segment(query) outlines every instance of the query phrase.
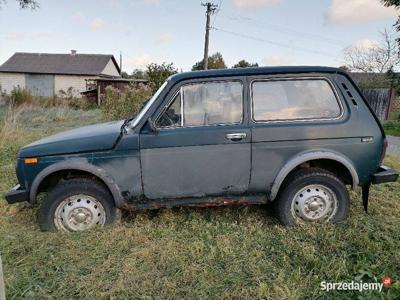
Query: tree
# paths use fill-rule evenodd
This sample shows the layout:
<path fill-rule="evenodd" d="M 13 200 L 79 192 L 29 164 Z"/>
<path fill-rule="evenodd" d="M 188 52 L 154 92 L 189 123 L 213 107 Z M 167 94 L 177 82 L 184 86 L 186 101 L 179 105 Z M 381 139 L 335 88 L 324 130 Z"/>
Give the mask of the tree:
<path fill-rule="evenodd" d="M 130 77 L 130 76 L 127 72 L 123 71 L 121 73 L 121 77 L 125 79 L 129 79 Z"/>
<path fill-rule="evenodd" d="M 250 63 L 243 59 L 244 60 L 241 60 L 231 68 L 242 68 L 253 67 L 257 67 L 259 66 L 258 63 Z"/>
<path fill-rule="evenodd" d="M 361 44 L 350 46 L 344 49 L 344 56 L 345 66 L 351 71 L 384 73 L 393 68 L 395 68 L 399 65 L 398 56 L 398 46 L 394 38 L 392 33 L 385 30 L 382 34 L 382 41 L 377 43 Z"/>
<path fill-rule="evenodd" d="M 347 66 L 343 65 L 344 66 L 339 66 L 339 70 L 340 69 L 346 72 L 350 72 L 350 70 Z"/>
<path fill-rule="evenodd" d="M 395 8 L 400 8 L 400 0 L 383 0 L 381 1 L 385 4 L 384 5 L 389 7 L 390 6 L 395 6 Z"/>
<path fill-rule="evenodd" d="M 227 68 L 227 67 L 221 53 L 220 52 L 216 52 L 216 53 L 208 57 L 208 69 L 223 69 Z M 204 69 L 204 60 L 199 61 L 194 64 L 191 71 L 202 70 Z"/>
<path fill-rule="evenodd" d="M 27 8 L 34 10 L 38 8 L 39 8 L 39 2 L 36 0 L 16 0 L 18 3 L 21 9 L 29 9 Z M 0 8 L 2 3 L 6 3 L 6 0 L 0 0 Z"/>
<path fill-rule="evenodd" d="M 34 9 L 39 8 L 39 2 L 35 0 L 17 0 L 17 1 L 22 9 L 31 8 L 29 9 Z"/>
<path fill-rule="evenodd" d="M 135 79 L 148 79 L 148 77 L 146 71 L 138 69 L 134 69 L 131 74 L 130 77 L 130 78 Z"/>
<path fill-rule="evenodd" d="M 165 82 L 168 77 L 172 75 L 177 73 L 177 69 L 173 66 L 173 63 L 166 64 L 165 62 L 161 64 L 152 63 L 146 66 L 146 73 L 149 81 L 153 89 L 156 90 Z"/>
<path fill-rule="evenodd" d="M 148 79 L 148 77 L 146 73 L 146 71 L 138 69 L 134 69 L 131 74 L 128 74 L 128 73 L 124 71 L 121 73 L 121 77 L 125 79 Z"/>
<path fill-rule="evenodd" d="M 400 9 L 400 0 L 381 0 L 381 1 L 385 6 L 390 7 L 392 6 L 393 7 L 398 10 Z M 397 31 L 399 32 L 400 30 L 400 15 L 394 25 Z M 395 39 L 400 46 L 400 38 Z"/>
<path fill-rule="evenodd" d="M 387 7 L 394 7 L 396 9 L 400 9 L 400 0 L 381 0 L 382 3 Z M 399 17 L 395 25 L 398 32 L 399 30 L 400 32 L 400 17 Z"/>
<path fill-rule="evenodd" d="M 388 7 L 393 6 L 397 9 L 399 9 L 400 7 L 400 0 L 382 0 L 382 2 L 384 5 Z"/>

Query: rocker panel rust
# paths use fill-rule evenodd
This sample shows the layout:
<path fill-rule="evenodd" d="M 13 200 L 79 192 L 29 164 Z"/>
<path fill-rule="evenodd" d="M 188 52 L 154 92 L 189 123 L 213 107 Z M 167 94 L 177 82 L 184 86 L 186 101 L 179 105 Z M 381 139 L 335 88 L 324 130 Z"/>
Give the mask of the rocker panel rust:
<path fill-rule="evenodd" d="M 124 209 L 133 211 L 138 210 L 167 208 L 180 207 L 204 207 L 202 208 L 221 206 L 240 206 L 255 205 L 264 204 L 268 202 L 268 201 L 265 195 L 250 195 L 248 196 L 234 196 L 212 197 L 193 198 L 171 199 L 161 199 L 149 200 L 145 199 L 135 202 L 128 202 L 124 205 Z"/>

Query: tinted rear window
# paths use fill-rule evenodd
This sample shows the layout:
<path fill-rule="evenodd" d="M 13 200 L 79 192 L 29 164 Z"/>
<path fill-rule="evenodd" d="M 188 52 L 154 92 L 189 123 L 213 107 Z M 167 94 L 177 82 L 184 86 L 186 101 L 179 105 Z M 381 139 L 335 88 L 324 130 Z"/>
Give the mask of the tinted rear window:
<path fill-rule="evenodd" d="M 326 79 L 291 79 L 289 80 L 279 80 L 257 81 L 253 82 L 252 87 L 253 120 L 258 121 L 271 121 L 294 120 L 319 119 L 329 119 L 339 117 L 341 113 L 341 109 L 337 98 L 331 86 Z"/>

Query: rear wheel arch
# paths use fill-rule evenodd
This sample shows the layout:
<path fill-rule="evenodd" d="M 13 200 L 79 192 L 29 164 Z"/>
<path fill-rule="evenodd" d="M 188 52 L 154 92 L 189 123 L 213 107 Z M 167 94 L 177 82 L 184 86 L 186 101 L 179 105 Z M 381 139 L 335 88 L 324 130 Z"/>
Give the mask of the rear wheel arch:
<path fill-rule="evenodd" d="M 39 193 L 46 190 L 50 185 L 50 187 L 66 177 L 71 176 L 68 178 L 90 178 L 103 185 L 110 193 L 113 197 L 114 203 L 117 207 L 122 207 L 125 203 L 124 199 L 122 198 L 120 190 L 113 178 L 108 175 L 104 169 L 90 164 L 86 162 L 76 161 L 65 161 L 53 164 L 41 171 L 35 178 L 31 186 L 29 197 L 32 204 L 36 202 L 36 198 Z"/>
<path fill-rule="evenodd" d="M 282 185 L 287 178 L 299 169 L 305 167 L 318 167 L 334 173 L 335 169 L 339 171 L 337 175 L 344 183 L 349 184 L 354 188 L 359 184 L 359 180 L 357 172 L 351 161 L 345 156 L 339 153 L 331 151 L 313 151 L 311 152 L 301 153 L 288 161 L 281 169 L 275 179 L 271 187 L 269 197 L 272 202 L 277 196 Z"/>
<path fill-rule="evenodd" d="M 273 202 L 276 215 L 282 224 L 288 226 L 295 226 L 307 222 L 327 222 L 338 223 L 344 221 L 347 217 L 349 213 L 350 200 L 348 192 L 343 181 L 334 174 L 329 171 L 323 169 L 312 167 L 307 168 L 297 169 L 290 175 L 290 180 L 285 180 L 279 193 L 277 199 Z"/>

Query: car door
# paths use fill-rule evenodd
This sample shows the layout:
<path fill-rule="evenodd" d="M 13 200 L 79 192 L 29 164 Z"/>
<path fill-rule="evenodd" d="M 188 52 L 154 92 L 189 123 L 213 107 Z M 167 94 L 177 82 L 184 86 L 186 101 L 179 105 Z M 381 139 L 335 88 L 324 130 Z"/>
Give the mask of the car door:
<path fill-rule="evenodd" d="M 251 148 L 251 133 L 248 126 L 247 109 L 245 102 L 246 89 L 244 80 L 240 78 L 225 79 L 201 81 L 187 81 L 172 89 L 160 109 L 156 111 L 152 118 L 157 131 L 156 133 L 144 129 L 141 133 L 140 137 L 142 176 L 144 195 L 149 199 L 164 198 L 198 197 L 207 195 L 240 194 L 247 190 L 250 178 Z"/>
<path fill-rule="evenodd" d="M 323 151 L 329 148 L 341 153 L 344 137 L 349 147 L 354 147 L 353 141 L 359 144 L 359 138 L 354 138 L 349 127 L 347 112 L 331 79 L 325 74 L 288 74 L 276 76 L 258 76 L 250 77 L 251 102 L 252 144 L 252 176 L 250 186 L 251 192 L 268 192 L 278 174 L 289 160 L 308 151 L 314 150 Z"/>

